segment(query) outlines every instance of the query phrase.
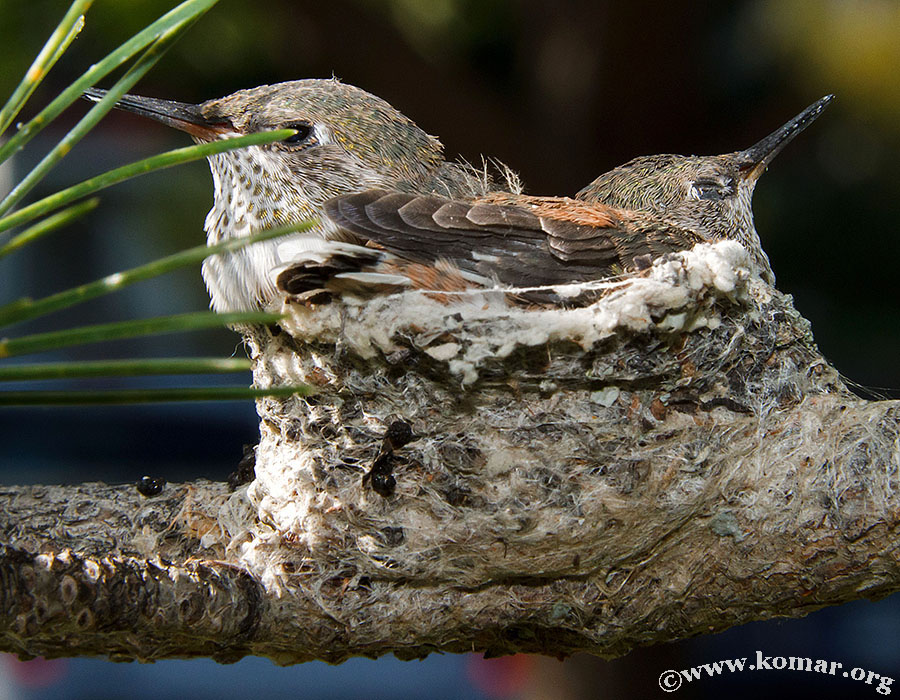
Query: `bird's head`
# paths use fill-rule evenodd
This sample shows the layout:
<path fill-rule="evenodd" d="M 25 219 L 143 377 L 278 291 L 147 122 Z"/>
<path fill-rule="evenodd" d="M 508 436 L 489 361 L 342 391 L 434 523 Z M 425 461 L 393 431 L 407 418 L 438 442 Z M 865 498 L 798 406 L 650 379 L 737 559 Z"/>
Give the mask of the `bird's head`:
<path fill-rule="evenodd" d="M 210 241 L 318 215 L 320 203 L 339 194 L 376 187 L 404 189 L 424 179 L 444 163 L 441 144 L 385 101 L 363 90 L 332 79 L 307 79 L 257 87 L 197 104 L 126 95 L 116 104 L 119 108 L 145 116 L 190 134 L 198 143 L 264 131 L 289 128 L 298 132 L 283 141 L 221 153 L 209 158 L 214 178 L 216 204 L 207 223 Z M 105 91 L 92 90 L 85 94 L 91 99 L 100 99 Z"/>
<path fill-rule="evenodd" d="M 619 208 L 653 212 L 681 227 L 689 229 L 715 240 L 726 238 L 736 240 L 755 253 L 760 244 L 753 221 L 752 195 L 758 179 L 775 156 L 796 136 L 819 116 L 834 97 L 829 95 L 820 99 L 781 127 L 749 148 L 728 154 L 709 156 L 687 156 L 668 154 L 638 157 L 603 174 L 578 193 L 577 198 L 587 201 L 600 202 Z M 763 272 L 768 273 L 768 262 L 764 261 Z"/>

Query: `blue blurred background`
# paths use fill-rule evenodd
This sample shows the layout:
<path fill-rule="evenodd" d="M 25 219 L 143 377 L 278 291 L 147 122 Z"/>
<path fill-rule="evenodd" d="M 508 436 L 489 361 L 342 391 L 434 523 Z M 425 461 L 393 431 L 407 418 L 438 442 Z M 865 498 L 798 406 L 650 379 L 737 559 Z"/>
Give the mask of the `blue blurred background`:
<path fill-rule="evenodd" d="M 894 263 L 900 253 L 900 4 L 894 0 L 741 0 L 712 3 L 660 3 L 649 0 L 343 0 L 246 2 L 223 0 L 151 71 L 136 93 L 194 102 L 263 83 L 334 75 L 386 99 L 444 142 L 449 155 L 479 162 L 481 154 L 497 157 L 520 172 L 530 194 L 573 194 L 598 174 L 637 155 L 662 152 L 709 154 L 745 148 L 827 92 L 838 98 L 821 119 L 778 156 L 756 190 L 756 221 L 782 290 L 793 294 L 825 354 L 865 396 L 900 396 L 900 317 Z M 861 601 L 793 620 L 750 624 L 719 635 L 634 652 L 621 660 L 517 658 L 484 661 L 475 656 L 433 656 L 423 662 L 353 660 L 337 667 L 314 663 L 284 669 L 258 658 L 223 667 L 207 661 L 173 661 L 144 666 L 85 659 L 22 663 L 6 656 L 0 663 L 0 698 L 235 697 L 262 691 L 271 697 L 338 698 L 638 698 L 663 696 L 656 684 L 659 673 L 728 658 L 779 655 L 821 658 L 895 677 L 900 676 L 900 604 L 896 597 L 875 603 Z M 174 481 L 203 477 L 224 479 L 257 435 L 255 410 L 246 402 L 106 409 L 0 409 L 0 478 L 5 483 L 131 481 L 147 473 Z M 38 297 L 203 241 L 202 220 L 212 200 L 206 164 L 198 163 L 124 183 L 103 194 L 104 205 L 84 221 L 0 264 L 0 303 L 25 294 Z M 112 114 L 52 174 L 35 198 L 117 165 L 190 142 L 186 136 L 126 114 Z M 116 295 L 19 328 L 15 332 L 204 309 L 209 301 L 196 269 L 138 285 Z M 33 98 L 26 119 L 87 66 L 170 7 L 176 0 L 96 2 L 81 36 Z M 69 4 L 63 0 L 0 0 L 0 99 L 9 93 Z M 814 693 L 819 698 L 876 695 L 874 684 L 786 671 L 739 672 L 683 685 L 678 698 L 755 697 L 764 692 Z M 237 336 L 224 331 L 75 348 L 67 358 L 243 354 Z M 6 191 L 87 108 L 76 105 L 12 163 L 0 169 L 0 192 Z M 249 384 L 249 376 L 216 381 Z"/>

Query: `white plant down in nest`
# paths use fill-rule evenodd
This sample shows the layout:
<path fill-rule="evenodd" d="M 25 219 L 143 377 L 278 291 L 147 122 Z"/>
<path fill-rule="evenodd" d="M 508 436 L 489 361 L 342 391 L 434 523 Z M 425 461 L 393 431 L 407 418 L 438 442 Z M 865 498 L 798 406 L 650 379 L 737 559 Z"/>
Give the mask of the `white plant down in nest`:
<path fill-rule="evenodd" d="M 289 315 L 282 326 L 298 340 L 339 344 L 365 358 L 398 350 L 396 335 L 410 337 L 434 359 L 447 362 L 450 370 L 461 377 L 463 384 L 470 384 L 478 378 L 478 367 L 488 358 L 504 358 L 519 346 L 534 346 L 557 340 L 573 340 L 586 349 L 620 329 L 640 332 L 660 323 L 653 320 L 664 317 L 661 330 L 688 330 L 713 323 L 717 320 L 676 313 L 707 290 L 739 298 L 752 275 L 749 255 L 739 243 L 730 240 L 697 245 L 694 249 L 659 258 L 647 274 L 619 280 L 554 286 L 553 290 L 562 297 L 573 297 L 587 290 L 609 290 L 592 305 L 573 308 L 522 308 L 508 305 L 506 294 L 530 291 L 534 288 L 477 290 L 443 294 L 439 300 L 425 292 L 409 291 L 365 300 L 345 296 L 342 303 L 311 308 L 287 302 L 282 310 Z M 438 338 L 448 333 L 454 337 L 454 342 L 429 343 L 429 337 Z"/>

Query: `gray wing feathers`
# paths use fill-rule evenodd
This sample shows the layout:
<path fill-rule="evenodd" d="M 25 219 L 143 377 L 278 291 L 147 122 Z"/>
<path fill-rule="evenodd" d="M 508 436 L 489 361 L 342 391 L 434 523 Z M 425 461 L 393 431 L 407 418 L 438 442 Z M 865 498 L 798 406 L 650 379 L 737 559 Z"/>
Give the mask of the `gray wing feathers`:
<path fill-rule="evenodd" d="M 625 225 L 613 216 L 607 225 L 570 221 L 548 215 L 540 216 L 529 207 L 482 201 L 463 202 L 436 196 L 374 190 L 333 198 L 325 204 L 326 213 L 339 226 L 410 261 L 431 264 L 439 260 L 448 260 L 460 270 L 515 286 L 538 286 L 601 279 L 634 266 L 634 258 L 650 254 L 653 258 L 675 249 L 691 247 L 695 241 L 688 232 L 676 232 L 673 236 L 654 237 L 633 224 Z"/>

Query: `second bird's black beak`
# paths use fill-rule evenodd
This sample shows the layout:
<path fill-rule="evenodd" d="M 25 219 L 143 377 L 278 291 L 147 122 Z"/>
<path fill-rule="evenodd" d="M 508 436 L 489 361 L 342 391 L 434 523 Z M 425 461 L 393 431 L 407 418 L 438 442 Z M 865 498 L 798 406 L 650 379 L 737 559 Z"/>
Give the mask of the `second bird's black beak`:
<path fill-rule="evenodd" d="M 212 140 L 223 134 L 235 131 L 229 122 L 211 121 L 203 116 L 200 105 L 125 94 L 116 104 L 117 108 L 144 116 L 185 132 L 202 141 Z M 97 102 L 107 94 L 106 89 L 90 88 L 83 93 L 86 99 Z"/>
<path fill-rule="evenodd" d="M 788 143 L 814 121 L 834 99 L 834 95 L 829 94 L 823 97 L 811 105 L 784 125 L 749 148 L 736 154 L 745 181 L 753 182 L 763 173 L 770 162 Z"/>

